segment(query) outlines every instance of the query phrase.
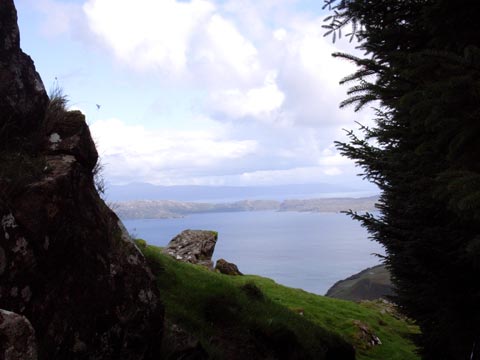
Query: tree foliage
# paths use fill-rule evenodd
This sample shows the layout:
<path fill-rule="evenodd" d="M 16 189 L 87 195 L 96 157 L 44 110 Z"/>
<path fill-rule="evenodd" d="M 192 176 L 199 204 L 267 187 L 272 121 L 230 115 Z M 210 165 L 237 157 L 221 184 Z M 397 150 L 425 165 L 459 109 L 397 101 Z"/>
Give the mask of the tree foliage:
<path fill-rule="evenodd" d="M 386 250 L 386 262 L 392 273 L 397 290 L 396 301 L 408 315 L 416 319 L 422 330 L 419 345 L 424 359 L 480 359 L 480 78 L 480 23 L 475 15 L 475 1 L 454 2 L 450 0 L 325 0 L 332 13 L 327 19 L 327 34 L 338 38 L 342 28 L 352 25 L 351 38 L 356 37 L 364 54 L 363 58 L 339 53 L 333 55 L 354 62 L 358 70 L 341 82 L 350 85 L 349 96 L 340 106 L 354 105 L 357 110 L 369 104 L 376 106 L 375 124 L 372 128 L 362 127 L 361 135 L 349 132 L 349 143 L 336 143 L 341 152 L 354 160 L 363 168 L 365 177 L 380 187 L 379 216 L 351 214 L 368 229 L 373 239 L 384 245 Z"/>

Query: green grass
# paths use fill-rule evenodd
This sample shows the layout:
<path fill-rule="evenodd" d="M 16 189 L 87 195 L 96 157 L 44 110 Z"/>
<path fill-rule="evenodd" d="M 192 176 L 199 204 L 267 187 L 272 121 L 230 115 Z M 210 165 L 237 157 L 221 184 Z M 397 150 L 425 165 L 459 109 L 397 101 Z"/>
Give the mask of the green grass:
<path fill-rule="evenodd" d="M 389 307 L 380 302 L 372 301 L 359 303 L 320 296 L 297 289 L 290 288 L 277 284 L 273 280 L 256 276 L 245 276 L 241 277 L 229 278 L 233 283 L 240 284 L 253 281 L 265 294 L 275 302 L 292 309 L 302 309 L 305 318 L 341 335 L 354 345 L 357 351 L 357 359 L 371 359 L 408 360 L 421 359 L 415 352 L 415 348 L 410 339 L 412 335 L 418 333 L 418 328 L 407 321 L 388 313 Z M 354 324 L 355 319 L 367 325 L 370 330 L 381 339 L 382 344 L 371 348 L 358 338 L 358 327 Z"/>
<path fill-rule="evenodd" d="M 327 357 L 326 350 L 330 348 L 348 352 L 347 342 L 355 346 L 358 359 L 397 359 L 401 360 L 420 359 L 414 353 L 414 347 L 407 337 L 417 332 L 416 327 L 389 314 L 381 304 L 370 302 L 361 304 L 324 297 L 279 285 L 269 279 L 256 276 L 229 276 L 209 271 L 201 267 L 176 261 L 160 252 L 160 248 L 140 244 L 157 278 L 167 317 L 195 335 L 213 359 L 229 358 L 225 350 L 229 341 L 233 341 L 247 352 L 248 347 L 257 348 L 267 343 L 267 352 L 273 349 L 278 352 L 278 358 L 293 359 L 321 359 Z M 368 347 L 359 337 L 359 331 L 354 321 L 360 321 L 368 326 L 382 341 L 382 346 Z M 229 333 L 229 339 L 221 338 L 225 332 Z M 219 337 L 220 341 L 212 342 L 211 339 Z"/>

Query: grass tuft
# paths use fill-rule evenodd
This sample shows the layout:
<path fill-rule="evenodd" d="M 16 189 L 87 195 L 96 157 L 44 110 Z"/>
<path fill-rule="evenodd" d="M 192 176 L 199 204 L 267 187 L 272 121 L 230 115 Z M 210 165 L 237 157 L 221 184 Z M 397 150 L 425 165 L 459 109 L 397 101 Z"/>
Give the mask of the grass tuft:
<path fill-rule="evenodd" d="M 49 93 L 49 102 L 46 110 L 44 124 L 45 130 L 47 133 L 50 132 L 52 125 L 62 120 L 65 116 L 65 114 L 68 110 L 68 96 L 64 94 L 63 89 L 58 85 L 52 87 Z"/>
<path fill-rule="evenodd" d="M 265 297 L 261 289 L 253 282 L 248 282 L 246 283 L 240 287 L 245 294 L 251 299 L 259 301 L 264 301 Z"/>

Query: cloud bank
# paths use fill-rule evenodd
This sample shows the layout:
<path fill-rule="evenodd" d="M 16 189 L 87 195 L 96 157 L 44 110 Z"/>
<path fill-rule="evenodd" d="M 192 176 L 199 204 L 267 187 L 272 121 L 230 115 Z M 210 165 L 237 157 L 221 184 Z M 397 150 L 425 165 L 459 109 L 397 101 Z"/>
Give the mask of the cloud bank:
<path fill-rule="evenodd" d="M 332 53 L 341 50 L 352 51 L 353 46 L 345 43 L 332 44 L 331 39 L 324 37 L 322 26 L 325 15 L 309 1 L 295 0 L 228 0 L 224 1 L 204 0 L 179 1 L 175 0 L 87 0 L 70 7 L 65 1 L 43 0 L 44 9 L 54 7 L 61 15 L 61 26 L 56 32 L 72 33 L 72 21 L 85 33 L 74 36 L 77 40 L 96 43 L 85 46 L 88 51 L 98 51 L 116 68 L 120 67 L 121 80 L 127 84 L 136 78 L 146 79 L 142 91 L 154 100 L 149 109 L 137 108 L 138 118 L 125 117 L 122 106 L 136 106 L 134 101 L 129 104 L 118 104 L 118 112 L 112 117 L 95 119 L 91 128 L 106 164 L 108 180 L 114 183 L 141 181 L 163 184 L 261 184 L 347 181 L 358 171 L 351 162 L 340 156 L 333 145 L 333 141 L 345 138 L 342 128 L 353 128 L 353 119 L 368 123 L 369 113 L 354 116 L 350 111 L 339 111 L 338 105 L 345 97 L 345 88 L 339 87 L 338 80 L 355 70 L 350 64 L 333 58 Z M 157 111 L 156 103 L 167 103 L 175 109 L 171 118 Z M 122 89 L 112 88 L 112 96 Z"/>

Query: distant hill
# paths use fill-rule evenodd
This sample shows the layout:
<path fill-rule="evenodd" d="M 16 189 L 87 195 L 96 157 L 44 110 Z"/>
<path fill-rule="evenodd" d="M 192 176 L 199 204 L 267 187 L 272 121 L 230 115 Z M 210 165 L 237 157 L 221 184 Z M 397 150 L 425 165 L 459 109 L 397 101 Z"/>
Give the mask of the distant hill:
<path fill-rule="evenodd" d="M 335 184 L 301 184 L 269 186 L 160 186 L 147 183 L 132 183 L 125 185 L 108 185 L 106 194 L 109 201 L 155 200 L 196 201 L 204 201 L 209 202 L 214 201 L 231 202 L 246 199 L 259 200 L 263 199 L 276 200 L 283 200 L 289 198 L 304 198 L 323 197 L 322 194 L 333 196 L 367 196 L 375 193 L 375 189 L 370 187 L 367 189 L 361 189 Z"/>
<path fill-rule="evenodd" d="M 367 300 L 373 300 L 393 295 L 390 273 L 384 265 L 378 265 L 364 270 L 344 280 L 339 281 L 332 286 L 327 292 L 325 296 L 341 299 L 354 301 Z"/>
<path fill-rule="evenodd" d="M 215 212 L 231 212 L 268 210 L 283 211 L 314 212 L 338 212 L 347 210 L 362 211 L 374 211 L 378 197 L 369 197 L 367 198 L 333 198 L 289 200 L 282 201 L 270 200 L 245 200 L 233 202 L 221 203 L 185 202 L 166 200 L 148 200 L 117 202 L 112 203 L 112 206 L 119 217 L 125 219 L 151 219 L 172 218 L 181 217 L 189 214 Z"/>
<path fill-rule="evenodd" d="M 369 196 L 371 197 L 352 198 L 352 197 L 304 199 L 288 199 L 280 203 L 279 211 L 318 212 L 337 212 L 349 210 L 358 211 L 375 211 L 375 204 L 378 200 L 378 196 Z"/>

